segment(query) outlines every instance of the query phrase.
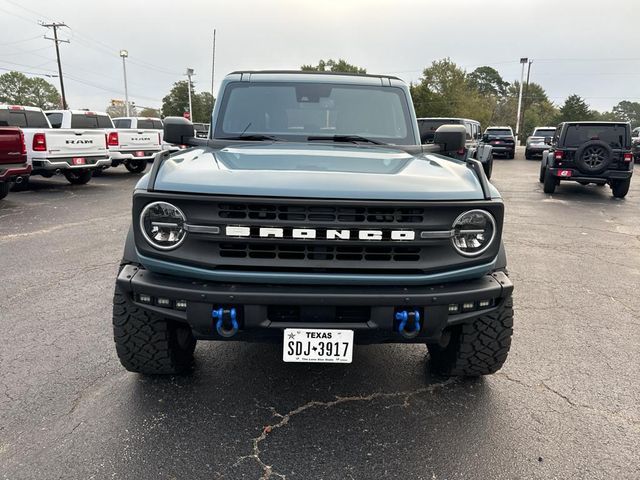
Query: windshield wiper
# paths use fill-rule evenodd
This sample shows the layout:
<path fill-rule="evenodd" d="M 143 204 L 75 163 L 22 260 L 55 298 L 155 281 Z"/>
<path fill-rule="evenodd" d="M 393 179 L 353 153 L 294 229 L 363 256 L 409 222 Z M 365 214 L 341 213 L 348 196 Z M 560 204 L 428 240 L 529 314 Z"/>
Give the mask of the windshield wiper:
<path fill-rule="evenodd" d="M 319 136 L 309 136 L 306 141 L 322 141 L 345 142 L 350 142 L 354 143 L 361 142 L 369 143 L 379 145 L 388 145 L 387 143 L 365 137 L 358 135 L 331 135 L 323 136 L 317 135 Z"/>
<path fill-rule="evenodd" d="M 236 136 L 219 137 L 223 140 L 241 140 L 258 141 L 262 140 L 281 141 L 285 141 L 278 138 L 270 135 L 253 133 L 251 134 L 243 134 Z"/>

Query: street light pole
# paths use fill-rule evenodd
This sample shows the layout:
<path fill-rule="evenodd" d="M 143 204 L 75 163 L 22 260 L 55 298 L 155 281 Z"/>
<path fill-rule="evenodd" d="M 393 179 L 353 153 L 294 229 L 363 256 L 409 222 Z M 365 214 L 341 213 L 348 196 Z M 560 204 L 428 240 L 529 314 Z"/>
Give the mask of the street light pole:
<path fill-rule="evenodd" d="M 516 140 L 519 145 L 520 141 L 519 133 L 520 131 L 519 127 L 520 125 L 520 119 L 522 102 L 524 75 L 525 64 L 529 63 L 528 62 L 528 58 L 524 57 L 520 59 L 520 64 L 522 65 L 521 74 L 521 78 L 520 83 L 518 105 L 517 111 L 516 130 Z"/>
<path fill-rule="evenodd" d="M 188 91 L 189 113 L 189 120 L 193 123 L 192 106 L 191 83 L 191 78 L 193 74 L 194 76 L 194 70 L 190 68 L 187 68 L 186 75 L 188 78 Z"/>
<path fill-rule="evenodd" d="M 120 50 L 120 56 L 122 57 L 123 67 L 124 80 L 125 96 L 125 104 L 126 116 L 129 117 L 130 115 L 130 107 L 128 93 L 127 79 L 126 68 L 126 64 L 125 60 L 128 56 L 128 50 Z"/>

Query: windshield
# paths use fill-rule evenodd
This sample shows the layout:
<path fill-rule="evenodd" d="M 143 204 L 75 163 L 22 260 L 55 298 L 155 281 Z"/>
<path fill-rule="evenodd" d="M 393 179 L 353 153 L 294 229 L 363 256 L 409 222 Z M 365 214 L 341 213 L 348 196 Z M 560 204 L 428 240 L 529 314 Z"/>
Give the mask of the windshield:
<path fill-rule="evenodd" d="M 567 128 L 564 141 L 564 145 L 568 147 L 576 147 L 581 145 L 590 140 L 599 140 L 603 141 L 613 148 L 622 148 L 627 145 L 627 129 L 625 125 L 605 124 L 586 124 L 584 125 L 569 125 Z"/>
<path fill-rule="evenodd" d="M 109 116 L 105 115 L 99 115 L 88 113 L 86 114 L 72 114 L 71 121 L 71 128 L 101 129 L 108 128 L 114 128 L 113 124 Z"/>
<path fill-rule="evenodd" d="M 485 133 L 489 135 L 496 136 L 512 136 L 513 134 L 511 130 L 507 129 L 487 129 Z"/>
<path fill-rule="evenodd" d="M 532 136 L 541 137 L 553 137 L 555 133 L 555 129 L 536 129 L 533 134 Z"/>
<path fill-rule="evenodd" d="M 237 82 L 229 85 L 225 91 L 216 123 L 215 138 L 227 138 L 242 135 L 267 135 L 282 140 L 305 141 L 309 137 L 360 136 L 386 143 L 406 145 L 416 144 L 405 94 L 401 88 L 363 85 L 337 85 L 322 83 L 255 83 Z"/>

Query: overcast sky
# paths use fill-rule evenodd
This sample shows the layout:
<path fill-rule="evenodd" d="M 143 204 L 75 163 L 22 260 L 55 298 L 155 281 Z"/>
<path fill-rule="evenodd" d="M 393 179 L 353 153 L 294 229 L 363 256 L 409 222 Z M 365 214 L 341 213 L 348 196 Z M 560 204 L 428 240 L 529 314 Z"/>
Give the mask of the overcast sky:
<path fill-rule="evenodd" d="M 510 82 L 520 77 L 519 57 L 532 58 L 531 80 L 541 84 L 557 105 L 573 92 L 583 96 L 592 107 L 604 111 L 624 99 L 640 101 L 640 46 L 638 28 L 640 5 L 637 0 L 596 1 L 590 0 L 320 0 L 151 1 L 131 0 L 88 1 L 82 0 L 0 0 L 0 73 L 10 69 L 41 73 L 55 73 L 56 66 L 53 42 L 42 39 L 45 29 L 37 24 L 38 20 L 66 22 L 70 29 L 62 34 L 71 41 L 60 46 L 70 107 L 104 110 L 111 98 L 124 98 L 122 66 L 118 51 L 127 48 L 130 56 L 127 63 L 130 99 L 143 106 L 159 107 L 174 81 L 181 80 L 187 67 L 194 68 L 197 91 L 211 89 L 211 49 L 213 28 L 217 29 L 215 89 L 225 73 L 240 69 L 297 69 L 303 63 L 316 63 L 320 58 L 343 58 L 374 73 L 394 74 L 408 81 L 418 80 L 425 65 L 447 56 L 469 71 L 480 65 L 492 65 Z"/>

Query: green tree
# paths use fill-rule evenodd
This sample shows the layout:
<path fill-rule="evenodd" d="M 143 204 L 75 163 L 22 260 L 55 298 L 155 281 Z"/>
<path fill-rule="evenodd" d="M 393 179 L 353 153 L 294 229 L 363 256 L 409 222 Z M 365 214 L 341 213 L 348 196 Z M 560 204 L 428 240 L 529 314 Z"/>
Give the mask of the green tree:
<path fill-rule="evenodd" d="M 480 94 L 485 95 L 504 96 L 509 85 L 494 68 L 487 66 L 483 66 L 477 68 L 466 77 L 471 87 L 476 89 Z"/>
<path fill-rule="evenodd" d="M 569 96 L 559 110 L 556 119 L 556 124 L 565 121 L 586 121 L 595 119 L 596 115 L 590 108 L 583 98 L 578 95 L 574 94 Z"/>
<path fill-rule="evenodd" d="M 165 116 L 183 116 L 184 113 L 189 111 L 187 80 L 175 82 L 169 94 L 163 98 L 162 113 Z M 193 122 L 206 123 L 210 121 L 212 111 L 215 100 L 213 96 L 207 92 L 196 93 L 193 82 L 191 87 Z"/>
<path fill-rule="evenodd" d="M 318 65 L 302 65 L 300 70 L 304 71 L 335 72 L 346 73 L 366 74 L 366 70 L 367 69 L 350 64 L 341 58 L 337 61 L 330 59 L 326 61 L 321 59 L 318 63 Z"/>
<path fill-rule="evenodd" d="M 106 108 L 106 112 L 109 116 L 113 118 L 122 117 L 126 117 L 127 115 L 126 108 L 123 101 L 122 103 L 113 103 Z M 131 102 L 128 116 L 138 116 L 137 110 L 134 104 Z"/>
<path fill-rule="evenodd" d="M 622 120 L 631 122 L 633 128 L 640 126 L 640 103 L 636 102 L 626 101 L 627 100 L 619 102 L 616 106 L 614 106 L 612 111 L 613 117 L 617 120 Z"/>
<path fill-rule="evenodd" d="M 161 117 L 161 113 L 159 109 L 157 109 L 146 107 L 141 107 L 142 109 L 138 112 L 137 116 L 144 117 L 150 117 L 157 118 Z"/>
<path fill-rule="evenodd" d="M 5 103 L 39 107 L 43 109 L 53 109 L 59 107 L 61 102 L 60 96 L 56 88 L 49 82 L 41 78 L 30 78 L 19 72 L 13 71 L 0 75 L 0 103 Z"/>
<path fill-rule="evenodd" d="M 423 75 L 419 83 L 410 86 L 415 109 L 418 116 L 427 117 L 461 117 L 475 119 L 486 125 L 490 122 L 495 108 L 496 100 L 494 96 L 481 94 L 469 80 L 465 72 L 448 58 L 441 60 L 435 61 L 423 71 Z"/>

